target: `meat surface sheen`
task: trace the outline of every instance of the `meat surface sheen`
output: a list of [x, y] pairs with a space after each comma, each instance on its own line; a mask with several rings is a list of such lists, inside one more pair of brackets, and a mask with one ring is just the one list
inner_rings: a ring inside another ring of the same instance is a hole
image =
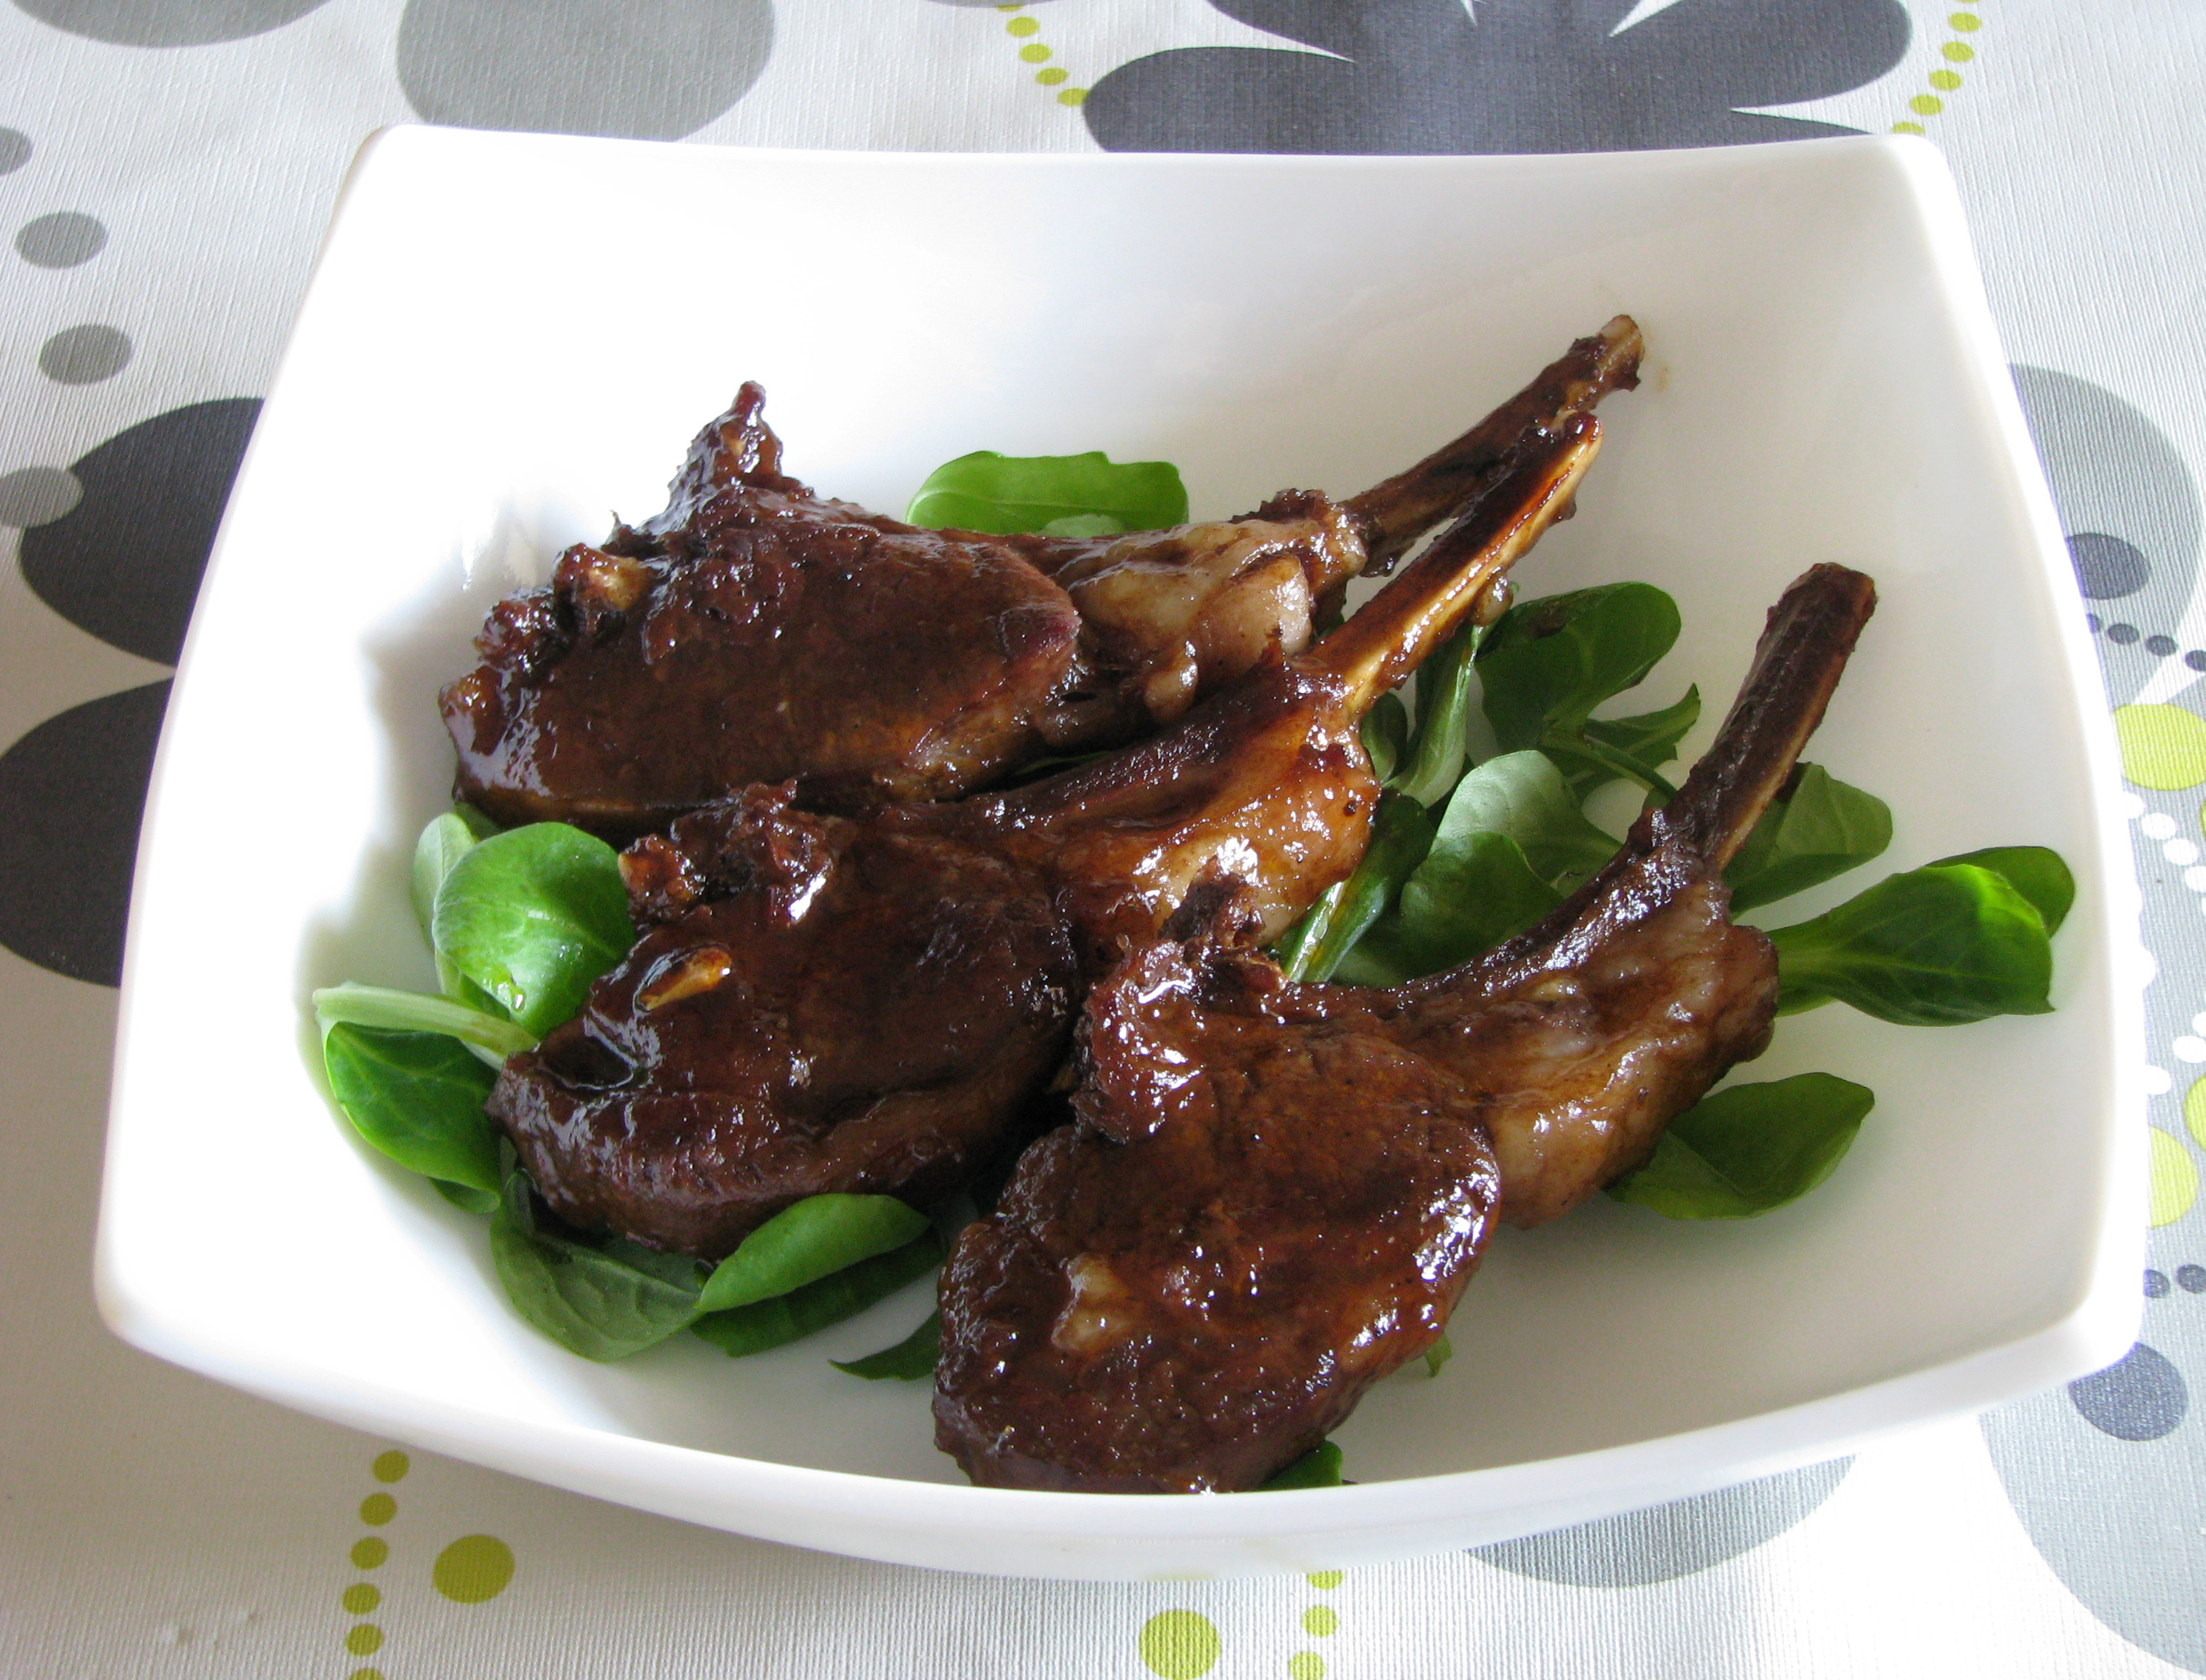
[[622, 859], [636, 915], [651, 927], [619, 967], [593, 986], [581, 1016], [506, 1065], [491, 1102], [551, 1209], [570, 1224], [710, 1258], [798, 1195], [864, 1189], [929, 1202], [955, 1189], [980, 1155], [1005, 1141], [1060, 1054], [1076, 998], [1123, 956], [1153, 941], [1190, 905], [1237, 938], [1269, 938], [1355, 865], [1379, 791], [1357, 735], [1363, 711], [1449, 634], [1568, 502], [1597, 447], [1597, 426], [1583, 418], [1563, 437], [1541, 436], [1462, 518], [1357, 615], [1301, 656], [1267, 661], [1151, 740], [1004, 795], [879, 807], [851, 819], [794, 810], [795, 783], [756, 790], [677, 822], [671, 838], [640, 840]]
[[744, 398], [700, 440], [662, 517], [638, 531], [619, 530], [604, 550], [578, 545], [563, 556], [548, 586], [501, 601], [477, 639], [478, 667], [443, 691], [441, 709], [458, 754], [456, 793], [505, 824], [557, 819], [624, 840], [749, 784], [802, 777], [808, 795], [829, 804], [951, 795], [1046, 748], [1037, 720], [1074, 675], [1082, 622], [1067, 594], [1001, 539], [915, 529], [822, 497], [778, 472], [779, 448], [756, 414], [762, 397], [747, 385]]
[[1040, 567], [1065, 588], [1084, 622], [1122, 730], [1175, 720], [1196, 700], [1276, 652], [1297, 653], [1310, 643], [1318, 604], [1363, 569], [1366, 559], [1360, 520], [1318, 491], [1286, 491], [1241, 518], [1076, 545], [1060, 541], [1029, 549]]
[[1436, 1339], [1481, 1253], [1499, 1193], [1498, 1172], [1469, 1093], [1444, 1073], [1379, 1034], [1347, 1027], [1310, 1033], [1201, 1005], [1207, 979], [1178, 944], [1153, 946], [1092, 996], [1088, 1009], [1090, 1080], [1130, 1099], [1076, 1099], [1083, 1123], [1058, 1130], [1028, 1150], [994, 1214], [962, 1235], [941, 1282], [944, 1337], [935, 1404], [938, 1442], [981, 1485], [1113, 1492], [1189, 1492], [1249, 1487], [1321, 1442], [1369, 1385]]
[[892, 1193], [924, 1205], [955, 1191], [1061, 1057], [1073, 1006], [1075, 968], [1069, 939], [1045, 892], [1002, 858], [944, 836], [883, 833], [790, 809], [786, 785], [680, 820], [669, 838], [647, 840], [623, 860], [643, 936], [620, 966], [594, 986], [583, 1013], [505, 1065], [489, 1104], [547, 1204], [569, 1223], [711, 1260], [726, 1254], [755, 1225], [798, 1198], [830, 1190]]
[[[1028, 1151], [993, 1215], [963, 1232], [945, 1271], [935, 1409], [938, 1443], [982, 1484], [1112, 1491], [1249, 1488], [1312, 1446], [1369, 1383], [1440, 1331], [1494, 1212], [1523, 1226], [1553, 1218], [1647, 1159], [1666, 1127], [1727, 1071], [1767, 1048], [1780, 992], [1775, 950], [1764, 934], [1731, 924], [1722, 871], [1792, 771], [1875, 605], [1869, 578], [1833, 565], [1799, 578], [1772, 611], [1746, 682], [1711, 748], [1667, 806], [1643, 813], [1610, 863], [1537, 925], [1468, 964], [1391, 989], [1291, 982], [1268, 956], [1202, 944], [1151, 945], [1090, 993], [1074, 1122]], [[1417, 1237], [1440, 1209], [1476, 1206], [1456, 1247]], [[1305, 1250], [1331, 1265], [1297, 1273]]]
[[1390, 1033], [1399, 1043], [1447, 1069], [1473, 1091], [1503, 1171], [1505, 1219], [1528, 1227], [1558, 1217], [1647, 1159], [1670, 1119], [1690, 1106], [1734, 1063], [1758, 1057], [1768, 1046], [1779, 989], [1774, 950], [1765, 935], [1727, 920], [1728, 893], [1680, 849], [1627, 858], [1603, 879], [1605, 891], [1562, 938], [1528, 947], [1514, 942], [1470, 968], [1402, 988]]
[[1039, 757], [1123, 743], [1152, 731], [1264, 662], [1296, 655], [1374, 552], [1385, 568], [1434, 526], [1476, 504], [1517, 455], [1588, 414], [1607, 391], [1631, 385], [1641, 348], [1636, 326], [1619, 317], [1454, 443], [1363, 495], [1338, 504], [1315, 491], [1286, 491], [1243, 518], [1105, 539], [923, 530], [820, 495], [782, 471], [782, 444], [763, 419], [764, 392], [754, 383], [697, 436], [658, 516], [563, 554], [548, 584], [498, 602], [476, 639], [479, 663], [440, 694], [440, 711], [458, 755], [455, 792], [504, 824], [558, 819], [623, 842], [753, 783], [797, 779], [802, 803], [850, 812], [887, 801], [946, 799], [991, 783]]

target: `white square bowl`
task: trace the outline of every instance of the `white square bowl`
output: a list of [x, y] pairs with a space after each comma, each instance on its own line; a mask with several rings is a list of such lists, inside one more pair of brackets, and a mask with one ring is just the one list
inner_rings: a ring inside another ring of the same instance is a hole
[[[1678, 1497], [1842, 1451], [1875, 1432], [1987, 1405], [2109, 1363], [2135, 1331], [2142, 1181], [2135, 909], [2105, 710], [2060, 535], [1991, 328], [1950, 179], [1928, 145], [1881, 138], [1695, 152], [1496, 158], [1045, 158], [780, 154], [417, 129], [379, 135], [357, 163], [233, 498], [170, 705], [137, 868], [98, 1261], [99, 1300], [117, 1333], [157, 1355], [298, 1408], [584, 1492], [758, 1536], [887, 1560], [1011, 1574], [1122, 1577], [1313, 1568], [1493, 1540]], [[1811, 754], [1894, 807], [1893, 868], [1992, 843], [2054, 845], [2075, 866], [2082, 895], [2056, 945], [2055, 1015], [1904, 1030], [1833, 1007], [1785, 1022], [1756, 1078], [1820, 1066], [1874, 1085], [1878, 1105], [1840, 1172], [1806, 1200], [1751, 1223], [1678, 1224], [1604, 1200], [1536, 1233], [1503, 1232], [1455, 1320], [1446, 1373], [1382, 1384], [1339, 1435], [1356, 1486], [1248, 1498], [1101, 1497], [972, 1489], [932, 1446], [925, 1385], [854, 1382], [826, 1363], [892, 1341], [923, 1314], [924, 1285], [813, 1341], [736, 1363], [686, 1337], [616, 1367], [569, 1357], [509, 1312], [488, 1266], [484, 1228], [354, 1142], [319, 1092], [307, 992], [342, 979], [429, 984], [404, 885], [412, 836], [445, 801], [450, 754], [432, 705], [491, 599], [545, 574], [559, 546], [654, 509], [687, 439], [746, 377], [763, 379], [794, 470], [830, 492], [895, 511], [932, 465], [977, 447], [1176, 461], [1202, 515], [1225, 515], [1290, 483], [1350, 492], [1422, 455], [1619, 309], [1637, 316], [1650, 346], [1644, 386], [1604, 408], [1608, 441], [1581, 509], [1521, 569], [1528, 593], [1642, 577], [1678, 596], [1686, 631], [1646, 691], [1662, 703], [1693, 679], [1710, 699], [1704, 742], [1783, 583], [1820, 559], [1870, 571], [1883, 600]]]

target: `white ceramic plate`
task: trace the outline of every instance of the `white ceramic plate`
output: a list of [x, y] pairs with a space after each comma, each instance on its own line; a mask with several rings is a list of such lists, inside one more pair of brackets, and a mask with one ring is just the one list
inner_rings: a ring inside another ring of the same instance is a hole
[[[138, 1346], [283, 1403], [489, 1465], [687, 1519], [808, 1546], [957, 1570], [1102, 1577], [1314, 1568], [1500, 1539], [1682, 1495], [1839, 1451], [1873, 1432], [1994, 1403], [2110, 1362], [2134, 1333], [2141, 1222], [2133, 885], [2103, 794], [2116, 784], [2109, 730], [2065, 554], [1987, 313], [1949, 177], [1927, 144], [1890, 140], [1559, 158], [1005, 158], [778, 154], [419, 129], [380, 135], [357, 164], [232, 501], [171, 703], [139, 859], [97, 1272], [108, 1321]], [[736, 1363], [687, 1337], [614, 1367], [569, 1357], [510, 1314], [489, 1270], [483, 1226], [354, 1142], [317, 1090], [307, 992], [342, 979], [429, 986], [404, 885], [412, 837], [444, 801], [450, 756], [432, 705], [490, 599], [544, 573], [560, 545], [653, 509], [688, 438], [746, 377], [763, 379], [794, 470], [830, 492], [895, 511], [932, 465], [977, 447], [1174, 460], [1202, 516], [1232, 514], [1286, 484], [1353, 491], [1450, 436], [1619, 309], [1637, 316], [1650, 348], [1644, 388], [1604, 408], [1608, 441], [1581, 509], [1522, 569], [1528, 592], [1644, 577], [1679, 598], [1685, 634], [1644, 693], [1659, 705], [1696, 680], [1720, 717], [1771, 600], [1809, 563], [1839, 559], [1875, 575], [1883, 601], [1812, 753], [1895, 807], [1894, 868], [1992, 843], [2052, 844], [2076, 867], [2081, 900], [2059, 939], [2054, 1016], [1900, 1030], [1834, 1007], [1786, 1022], [1756, 1077], [1820, 1066], [1874, 1085], [1879, 1104], [1841, 1171], [1808, 1200], [1756, 1222], [1683, 1224], [1602, 1200], [1537, 1233], [1503, 1232], [1456, 1319], [1446, 1374], [1390, 1379], [1339, 1434], [1354, 1487], [1231, 1498], [1089, 1497], [972, 1489], [932, 1446], [926, 1385], [855, 1382], [826, 1362], [891, 1342], [924, 1314], [924, 1284], [814, 1341]]]

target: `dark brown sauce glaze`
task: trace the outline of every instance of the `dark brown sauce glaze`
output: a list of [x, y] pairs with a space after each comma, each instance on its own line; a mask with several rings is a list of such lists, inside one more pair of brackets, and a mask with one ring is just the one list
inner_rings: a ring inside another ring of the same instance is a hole
[[1820, 566], [1797, 582], [1773, 612], [1740, 700], [1671, 807], [1643, 814], [1613, 862], [1540, 925], [1462, 968], [1390, 990], [1290, 983], [1267, 956], [1197, 943], [1150, 945], [1088, 997], [1075, 1122], [1028, 1150], [994, 1213], [963, 1233], [944, 1272], [937, 1443], [986, 1485], [1123, 1492], [1249, 1488], [1308, 1450], [1348, 1413], [1365, 1388], [1440, 1335], [1497, 1213], [1520, 1225], [1550, 1220], [1645, 1159], [1666, 1125], [1733, 1065], [1767, 1047], [1779, 991], [1774, 952], [1763, 934], [1731, 924], [1720, 871], [1784, 779], [1817, 722], [1875, 599], [1867, 578]]
[[1348, 504], [1306, 490], [1285, 492], [1244, 517], [1106, 539], [922, 530], [818, 494], [787, 474], [756, 384], [697, 436], [658, 516], [563, 554], [548, 584], [498, 602], [477, 637], [478, 665], [444, 689], [439, 705], [458, 757], [455, 791], [503, 823], [565, 819], [618, 841], [663, 829], [677, 816], [754, 784], [796, 781], [799, 803], [825, 810], [952, 797], [987, 784], [1038, 757], [1121, 743], [1153, 731], [1264, 662], [1303, 651], [1327, 606], [1365, 563], [1367, 533], [1392, 556], [1472, 502], [1514, 452], [1631, 381], [1638, 335], [1619, 317], [1456, 443]]
[[481, 664], [444, 691], [442, 710], [459, 756], [455, 792], [504, 823], [559, 819], [619, 839], [664, 827], [677, 816], [751, 784], [798, 777], [824, 803], [947, 795], [1052, 746], [1043, 724], [1052, 700], [1076, 682], [1082, 621], [1064, 592], [1002, 539], [916, 529], [826, 499], [779, 473], [780, 446], [760, 416], [763, 394], [748, 384], [733, 408], [701, 435], [659, 520], [563, 556], [550, 585], [499, 603], [476, 641]]
[[1059, 1057], [1081, 992], [1130, 950], [1155, 938], [1189, 901], [1229, 900], [1238, 938], [1269, 938], [1354, 866], [1379, 792], [1356, 736], [1363, 710], [1445, 638], [1564, 509], [1597, 448], [1597, 426], [1583, 417], [1559, 438], [1541, 434], [1449, 530], [1356, 616], [1302, 655], [1268, 660], [1152, 740], [1005, 795], [882, 807], [854, 820], [795, 811], [786, 784], [696, 813], [623, 855], [635, 914], [653, 925], [635, 950], [592, 989], [583, 1015], [505, 1066], [490, 1104], [549, 1206], [567, 1222], [710, 1259], [800, 1195], [865, 1189], [928, 1200], [948, 1192], [1013, 1124]]

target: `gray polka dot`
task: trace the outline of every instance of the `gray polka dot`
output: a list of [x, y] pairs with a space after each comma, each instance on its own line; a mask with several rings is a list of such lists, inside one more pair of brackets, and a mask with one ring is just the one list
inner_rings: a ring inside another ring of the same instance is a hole
[[10, 173], [22, 166], [33, 154], [33, 145], [27, 136], [12, 128], [0, 128], [0, 174]]
[[2150, 1441], [2172, 1433], [2181, 1422], [2187, 1409], [2187, 1389], [2181, 1373], [2164, 1355], [2141, 1342], [2119, 1363], [2067, 1385], [2071, 1401], [2086, 1421], [2104, 1433], [2126, 1441]]
[[19, 9], [65, 33], [113, 45], [145, 47], [177, 47], [242, 39], [277, 28], [317, 9], [326, 0], [14, 0]]
[[2157, 1299], [2168, 1295], [2171, 1283], [2166, 1274], [2155, 1269], [2148, 1268], [2143, 1274], [2143, 1295], [2149, 1299]]
[[0, 753], [0, 943], [27, 960], [73, 978], [110, 986], [118, 985], [131, 881], [145, 794], [170, 687], [166, 681], [89, 702], [45, 721]]
[[55, 334], [42, 345], [38, 360], [42, 372], [59, 384], [77, 384], [96, 383], [117, 374], [130, 360], [134, 348], [128, 336], [114, 327], [100, 325], [80, 325]]
[[695, 132], [735, 104], [762, 73], [772, 45], [772, 0], [408, 0], [399, 27], [396, 70], [414, 110], [428, 121], [471, 128], [676, 140]]
[[142, 658], [172, 664], [176, 660], [218, 526], [259, 409], [256, 399], [232, 398], [186, 405], [127, 428], [70, 463], [70, 471], [84, 490], [83, 500], [66, 515], [23, 534], [17, 559], [21, 578], [41, 600], [81, 630]]
[[82, 497], [82, 487], [74, 474], [64, 469], [51, 468], [26, 468], [0, 476], [0, 525], [24, 528], [41, 526], [62, 518], [75, 508]]
[[2090, 599], [2119, 599], [2136, 593], [2150, 580], [2150, 564], [2135, 546], [2120, 538], [2095, 531], [2071, 534], [2067, 543], [2082, 593]]
[[1621, 1516], [1473, 1550], [1470, 1555], [1504, 1570], [1550, 1582], [1583, 1587], [1619, 1588], [1649, 1585], [1694, 1573], [1750, 1552], [1798, 1524], [1823, 1503], [1842, 1481], [1853, 1460], [1844, 1458]]
[[89, 215], [71, 211], [57, 211], [38, 217], [20, 229], [15, 240], [16, 250], [24, 259], [42, 268], [58, 269], [78, 265], [98, 255], [108, 241], [107, 229], [100, 221]]
[[2195, 1264], [2186, 1264], [2178, 1267], [2175, 1275], [2175, 1281], [2185, 1291], [2193, 1294], [2206, 1293], [2206, 1268]]
[[[2060, 513], [2079, 585], [2088, 597], [2120, 603], [2124, 626], [2111, 629], [2102, 656], [2139, 640], [2139, 629], [2163, 629], [2181, 623], [2197, 583], [2202, 530], [2200, 496], [2182, 452], [2147, 414], [2116, 394], [2088, 380], [2051, 370], [2018, 364], [2012, 372]], [[2126, 702], [2158, 674], [2145, 660], [2116, 656], [2108, 659], [2106, 673], [2113, 701]]]
[[[2088, 1610], [2122, 1637], [2179, 1667], [2206, 1675], [2206, 1453], [2196, 1451], [2195, 1431], [2185, 1428], [2143, 1443], [2109, 1435], [2088, 1423], [2065, 1391], [2058, 1389], [1985, 1415], [1982, 1430], [2006, 1492], [2031, 1541], [2055, 1574]], [[2187, 1301], [2156, 1308], [2155, 1339], [2179, 1358], [2194, 1361], [2206, 1351], [2206, 1314]]]
[[2173, 638], [2162, 634], [2156, 634], [2147, 637], [2144, 644], [2148, 652], [2157, 657], [2165, 658], [2172, 655], [2177, 651], [2178, 644]]

